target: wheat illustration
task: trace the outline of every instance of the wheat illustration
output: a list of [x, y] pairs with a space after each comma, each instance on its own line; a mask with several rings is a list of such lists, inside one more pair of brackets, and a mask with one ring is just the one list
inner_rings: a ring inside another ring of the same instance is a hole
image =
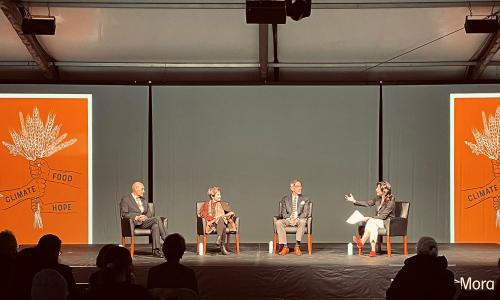
[[[65, 141], [67, 133], [60, 135], [59, 134], [63, 124], [55, 125], [55, 121], [56, 115], [52, 113], [48, 113], [47, 121], [44, 123], [40, 116], [38, 108], [34, 107], [32, 115], [27, 114], [25, 119], [21, 111], [19, 113], [20, 125], [20, 129], [19, 133], [12, 129], [8, 129], [12, 139], [12, 144], [2, 141], [2, 143], [9, 151], [14, 156], [20, 155], [30, 161], [48, 157], [74, 144], [78, 140], [75, 138]], [[34, 228], [43, 228], [43, 223], [41, 217], [40, 206], [41, 198], [31, 200], [31, 205], [34, 216]]]
[[500, 156], [500, 106], [498, 106], [495, 115], [490, 115], [488, 120], [484, 111], [482, 112], [483, 126], [483, 132], [481, 133], [478, 129], [474, 128], [472, 132], [476, 142], [475, 144], [465, 140], [465, 144], [469, 146], [473, 153], [477, 155], [484, 155], [492, 160], [498, 160]]

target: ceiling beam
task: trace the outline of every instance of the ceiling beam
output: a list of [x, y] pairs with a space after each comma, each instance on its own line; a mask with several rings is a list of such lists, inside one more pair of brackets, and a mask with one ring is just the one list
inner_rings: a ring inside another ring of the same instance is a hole
[[476, 65], [468, 67], [467, 71], [466, 78], [470, 80], [475, 80], [480, 79], [482, 74], [490, 63], [493, 58], [500, 48], [500, 26], [496, 32], [489, 35], [487, 43], [482, 48], [479, 53], [476, 60]]
[[[245, 0], [87, 0], [29, 0], [31, 1], [21, 1], [31, 6], [52, 7], [69, 7], [92, 8], [144, 8], [157, 9], [161, 8], [168, 9], [245, 9]], [[474, 7], [490, 7], [494, 1], [471, 0], [467, 1], [453, 0], [427, 0], [423, 1], [413, 0], [368, 0], [364, 1], [354, 0], [345, 0], [341, 1], [331, 0], [315, 0], [312, 4], [312, 9], [377, 9], [400, 8], [435, 8], [458, 7], [469, 7], [470, 4]]]
[[24, 35], [22, 29], [22, 23], [23, 17], [18, 7], [19, 2], [12, 0], [0, 0], [0, 7], [16, 32], [24, 45], [47, 79], [58, 79], [58, 71], [54, 64], [54, 60], [48, 55], [34, 35]]

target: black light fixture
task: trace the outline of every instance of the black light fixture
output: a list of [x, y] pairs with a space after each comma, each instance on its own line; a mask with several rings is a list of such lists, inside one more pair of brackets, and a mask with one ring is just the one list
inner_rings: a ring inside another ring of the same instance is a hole
[[497, 31], [499, 27], [499, 19], [498, 15], [494, 15], [483, 17], [485, 16], [474, 16], [466, 16], [466, 18], [464, 26], [466, 33], [493, 33]]
[[287, 16], [291, 17], [294, 21], [298, 21], [302, 19], [302, 18], [309, 17], [311, 13], [311, 9], [312, 1], [310, 0], [285, 0]]
[[251, 24], [286, 24], [286, 15], [297, 21], [303, 18], [310, 16], [311, 10], [312, 0], [246, 0], [246, 23]]
[[23, 34], [40, 35], [54, 35], [56, 27], [55, 17], [51, 16], [30, 16], [28, 17], [24, 16], [22, 23], [22, 28]]

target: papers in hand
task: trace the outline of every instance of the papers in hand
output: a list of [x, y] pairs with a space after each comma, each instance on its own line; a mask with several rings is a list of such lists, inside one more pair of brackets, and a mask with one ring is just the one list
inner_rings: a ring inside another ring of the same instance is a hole
[[355, 211], [354, 211], [352, 215], [345, 221], [350, 224], [355, 224], [364, 220], [364, 216], [357, 210]]

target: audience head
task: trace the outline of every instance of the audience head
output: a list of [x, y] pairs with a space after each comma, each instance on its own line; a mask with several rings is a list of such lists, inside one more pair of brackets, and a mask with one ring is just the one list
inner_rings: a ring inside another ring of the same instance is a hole
[[132, 263], [132, 259], [130, 253], [126, 248], [113, 245], [106, 252], [103, 259], [106, 263], [102, 270], [103, 270], [103, 275], [104, 283], [115, 283], [124, 282], [131, 283]]
[[60, 254], [61, 246], [61, 240], [55, 235], [51, 234], [47, 234], [42, 236], [39, 241], [36, 247], [41, 259], [50, 264], [57, 263]]
[[32, 280], [31, 297], [32, 300], [65, 300], [68, 295], [68, 288], [67, 283], [64, 277], [55, 270], [51, 269], [43, 269], [36, 273]]
[[425, 237], [421, 237], [417, 243], [417, 254], [426, 255], [430, 256], [437, 257], [438, 253], [438, 247], [436, 241], [431, 237], [423, 236]]
[[176, 233], [167, 236], [164, 242], [162, 249], [165, 256], [167, 260], [172, 262], [179, 261], [182, 257], [186, 249], [186, 245], [185, 240], [180, 234]]
[[14, 258], [17, 252], [17, 247], [18, 247], [16, 239], [14, 235], [11, 231], [7, 230], [4, 230], [0, 232], [0, 257], [7, 257]]
[[96, 265], [98, 268], [102, 268], [106, 265], [107, 261], [105, 260], [105, 256], [108, 250], [116, 246], [112, 244], [106, 244], [108, 245], [104, 245], [100, 250], [96, 258]]
[[132, 192], [134, 195], [139, 197], [143, 197], [145, 189], [143, 183], [139, 182], [134, 182], [132, 185]]

